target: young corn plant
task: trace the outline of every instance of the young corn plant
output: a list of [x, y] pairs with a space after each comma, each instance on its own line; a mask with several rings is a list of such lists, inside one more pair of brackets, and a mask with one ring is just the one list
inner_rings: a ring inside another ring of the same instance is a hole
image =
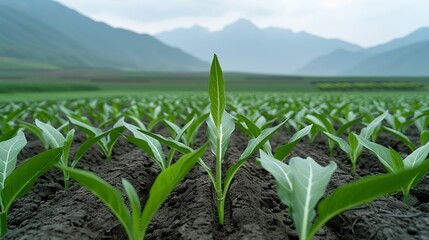
[[[426, 173], [429, 166], [429, 161], [417, 165], [413, 168], [396, 173], [362, 178], [356, 182], [344, 185], [336, 189], [328, 196], [319, 202], [325, 193], [329, 181], [336, 168], [336, 164], [332, 162], [323, 168], [311, 158], [304, 159], [297, 157], [292, 158], [288, 165], [261, 150], [259, 160], [263, 168], [272, 174], [276, 180], [277, 184], [277, 192], [280, 199], [283, 203], [287, 205], [298, 235], [300, 240], [310, 240], [315, 236], [319, 229], [325, 225], [330, 219], [343, 212], [354, 207], [371, 201], [381, 196], [393, 193], [412, 182], [416, 177]], [[313, 221], [316, 215], [315, 209], [317, 204], [317, 219]]]
[[[356, 172], [356, 165], [358, 157], [361, 155], [363, 148], [360, 142], [356, 138], [356, 134], [352, 133], [349, 133], [347, 141], [340, 137], [336, 135], [329, 132], [321, 132], [332, 141], [336, 143], [340, 148], [342, 150], [346, 153], [351, 161], [353, 171]], [[385, 113], [381, 115], [374, 119], [364, 128], [360, 132], [359, 136], [366, 139], [370, 139], [385, 117], [386, 117], [387, 113], [386, 111]]]
[[[70, 130], [65, 137], [58, 129], [57, 129], [51, 125], [40, 121], [36, 118], [36, 125], [42, 132], [42, 141], [46, 143], [49, 148], [62, 148], [63, 152], [59, 165], [65, 167], [69, 165], [69, 155], [71, 146], [74, 136], [74, 129]], [[69, 179], [68, 175], [64, 172], [64, 185], [65, 189], [69, 189]]]
[[[357, 123], [362, 119], [360, 118], [353, 118], [347, 122], [344, 123], [341, 127], [336, 130], [335, 130], [333, 121], [332, 121], [325, 116], [327, 115], [316, 112], [315, 113], [307, 115], [306, 118], [309, 121], [316, 127], [314, 128], [313, 129], [314, 133], [312, 133], [312, 138], [314, 139], [317, 134], [318, 130], [322, 131], [324, 133], [328, 133], [331, 135], [339, 136], [344, 132], [350, 128], [352, 126]], [[333, 154], [334, 147], [335, 145], [335, 141], [330, 138], [328, 138], [329, 152], [331, 157]]]
[[60, 159], [62, 152], [60, 148], [49, 150], [33, 157], [25, 161], [17, 168], [17, 156], [27, 143], [24, 133], [19, 130], [16, 136], [6, 141], [0, 142], [0, 237], [3, 237], [7, 231], [7, 215], [10, 207], [15, 200], [29, 191], [32, 187], [37, 179], [46, 172]]
[[234, 130], [235, 126], [233, 118], [225, 110], [226, 100], [224, 79], [222, 71], [216, 55], [214, 55], [213, 61], [211, 67], [209, 85], [210, 111], [210, 115], [207, 121], [208, 129], [208, 136], [211, 150], [215, 156], [216, 160], [215, 169], [215, 174], [209, 169], [204, 168], [208, 172], [209, 176], [216, 176], [211, 179], [216, 193], [218, 212], [218, 221], [222, 226], [224, 223], [224, 206], [229, 187], [235, 174], [245, 161], [259, 149], [286, 121], [285, 121], [274, 127], [264, 129], [257, 137], [250, 140], [246, 148], [239, 158], [237, 162], [230, 167], [227, 171], [224, 179], [222, 179], [222, 165], [230, 141], [231, 135]]
[[[405, 169], [410, 169], [422, 163], [428, 157], [429, 151], [429, 143], [420, 147], [414, 151], [408, 156], [404, 160], [398, 152], [391, 148], [387, 148], [379, 144], [370, 141], [357, 135], [356, 136], [357, 140], [365, 147], [376, 155], [388, 172], [393, 173], [397, 173], [402, 171]], [[411, 188], [415, 187], [421, 179], [425, 174], [427, 172], [422, 173], [422, 174], [415, 177], [414, 181], [410, 182], [409, 184], [402, 187], [404, 202], [408, 203], [409, 192]]]
[[109, 162], [111, 161], [111, 159], [113, 148], [116, 143], [121, 135], [124, 127], [120, 125], [122, 121], [119, 121], [114, 124], [112, 129], [105, 131], [101, 130], [100, 128], [94, 127], [82, 121], [80, 121], [70, 116], [69, 117], [70, 122], [78, 128], [87, 134], [88, 138], [82, 146], [86, 146], [80, 149], [82, 150], [77, 152], [77, 159], [79, 159], [93, 144], [97, 143]]
[[167, 168], [158, 175], [153, 184], [150, 190], [149, 196], [142, 211], [141, 203], [136, 190], [131, 183], [122, 178], [122, 184], [131, 207], [131, 212], [127, 207], [123, 198], [120, 192], [112, 186], [91, 172], [76, 169], [66, 168], [61, 168], [65, 171], [75, 180], [80, 184], [89, 190], [103, 202], [112, 212], [118, 219], [124, 228], [129, 240], [143, 240], [145, 236], [147, 228], [151, 220], [160, 206], [168, 196], [193, 167], [204, 153], [208, 145], [206, 144], [199, 149], [185, 155], [174, 164]]

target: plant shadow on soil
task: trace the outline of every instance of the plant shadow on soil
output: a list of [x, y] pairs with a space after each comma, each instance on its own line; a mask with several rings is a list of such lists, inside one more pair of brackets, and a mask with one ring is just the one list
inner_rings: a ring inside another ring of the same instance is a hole
[[[255, 163], [255, 156], [252, 156], [237, 173], [230, 188], [225, 208], [225, 225], [220, 227], [217, 223], [216, 197], [206, 173], [197, 165], [167, 199], [155, 215], [147, 231], [145, 239], [298, 239], [286, 207], [277, 197], [275, 181], [271, 175]], [[121, 225], [107, 207], [86, 189], [73, 182], [69, 191], [65, 191], [62, 185], [62, 172], [53, 169], [39, 179], [31, 191], [13, 204], [9, 212], [9, 229], [5, 239], [127, 239], [126, 235]], [[429, 239], [429, 178], [427, 175], [418, 186], [411, 191], [409, 207], [403, 203], [401, 194], [379, 198], [375, 201], [350, 210], [334, 218], [319, 231], [315, 239], [380, 239]], [[112, 163], [108, 163], [95, 146], [79, 162], [78, 167], [92, 171], [102, 178], [122, 191], [121, 178], [127, 178], [136, 188], [143, 204], [146, 201], [150, 188], [160, 170], [145, 153], [121, 138], [114, 149]], [[358, 172], [353, 173], [347, 156], [336, 147], [333, 158], [339, 165], [328, 187], [328, 193], [344, 184], [355, 181], [361, 177], [385, 172], [384, 168], [372, 154], [365, 150], [358, 160]], [[312, 144], [307, 138], [297, 145], [289, 156], [311, 157], [323, 165], [328, 164], [330, 160], [326, 139], [319, 135]], [[236, 161], [247, 145], [248, 138], [239, 130], [235, 129], [224, 165], [224, 170]], [[44, 150], [40, 142], [30, 135], [30, 141], [18, 159], [24, 159]], [[390, 146], [408, 155], [407, 149], [394, 138], [383, 133], [376, 141], [384, 145]], [[270, 140], [273, 147], [286, 143], [292, 134], [286, 130], [282, 130]], [[78, 146], [85, 138], [82, 134], [78, 134], [71, 151], [76, 152]], [[210, 165], [214, 165], [214, 158], [209, 150], [203, 158]], [[206, 139], [200, 137], [195, 145], [201, 145]], [[167, 133], [167, 129], [158, 129], [161, 135]], [[406, 134], [412, 136], [417, 134], [415, 129]], [[200, 131], [207, 131], [204, 126]]]

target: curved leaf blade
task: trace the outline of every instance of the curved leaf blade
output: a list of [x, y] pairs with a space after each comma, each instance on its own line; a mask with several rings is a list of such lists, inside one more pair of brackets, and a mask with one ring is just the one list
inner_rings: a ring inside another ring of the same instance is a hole
[[315, 235], [318, 229], [320, 228], [328, 221], [338, 214], [351, 208], [371, 201], [381, 196], [393, 193], [404, 187], [407, 183], [414, 181], [415, 177], [428, 169], [429, 165], [429, 161], [427, 161], [415, 168], [409, 169], [402, 172], [386, 174], [368, 177], [363, 178], [353, 183], [342, 186], [338, 188], [330, 195], [319, 203], [318, 208], [318, 217], [312, 228], [308, 239]]
[[207, 148], [207, 144], [206, 144], [197, 150], [187, 154], [180, 158], [177, 162], [160, 173], [156, 179], [151, 188], [148, 199], [146, 203], [142, 214], [141, 223], [142, 228], [141, 229], [142, 235], [144, 236], [147, 228], [152, 218], [158, 209], [164, 201], [173, 190], [187, 174], [194, 166], [198, 162], [199, 158], [203, 155]]

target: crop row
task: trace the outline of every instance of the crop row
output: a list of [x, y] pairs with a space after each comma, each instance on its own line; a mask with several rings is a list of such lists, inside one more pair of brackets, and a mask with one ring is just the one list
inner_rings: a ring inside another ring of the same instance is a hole
[[[267, 94], [258, 95], [238, 94], [227, 98], [222, 70], [215, 55], [212, 65], [209, 84], [209, 97], [201, 94], [148, 96], [137, 98], [93, 99], [11, 103], [0, 105], [0, 234], [5, 235], [7, 228], [7, 213], [13, 201], [28, 192], [39, 177], [54, 166], [63, 172], [65, 190], [70, 187], [70, 178], [87, 188], [109, 207], [122, 225], [130, 239], [143, 239], [150, 221], [162, 203], [197, 162], [206, 172], [216, 193], [219, 225], [224, 224], [224, 203], [234, 176], [246, 160], [258, 153], [257, 162], [276, 178], [279, 197], [288, 208], [300, 239], [311, 239], [326, 222], [342, 212], [383, 195], [401, 191], [406, 203], [411, 188], [416, 186], [429, 169], [429, 162], [425, 161], [429, 152], [429, 97], [410, 97], [371, 97], [335, 95], [324, 96]], [[119, 138], [123, 138], [140, 148], [159, 166], [160, 172], [143, 207], [135, 189], [126, 179], [121, 180], [128, 202], [122, 197], [121, 192], [94, 174], [78, 168], [78, 163], [91, 148], [97, 147], [109, 162], [112, 158], [113, 149]], [[308, 137], [312, 143], [320, 135], [326, 138], [330, 156], [334, 157], [336, 146], [349, 157], [352, 169], [356, 171], [358, 161], [364, 148], [374, 153], [386, 170], [386, 174], [364, 177], [352, 183], [339, 187], [327, 197], [325, 191], [332, 174], [338, 168], [334, 162], [322, 167], [313, 158], [288, 157], [294, 147], [302, 138]], [[249, 137], [247, 147], [223, 174], [222, 168], [232, 135], [236, 127]], [[38, 138], [47, 150], [16, 167], [18, 155], [27, 143], [26, 137], [30, 134]], [[407, 156], [403, 156], [391, 147], [378, 144], [377, 139], [381, 133], [390, 134], [409, 148]], [[282, 128], [295, 133], [289, 140], [274, 149], [269, 139]], [[70, 151], [76, 132], [83, 133], [86, 137], [73, 155]], [[208, 147], [216, 158], [215, 163], [210, 163], [203, 157]], [[198, 146], [195, 141], [198, 135], [207, 135], [207, 143]], [[168, 137], [157, 133], [160, 128], [168, 128]], [[418, 137], [407, 135], [411, 128], [418, 132]]]

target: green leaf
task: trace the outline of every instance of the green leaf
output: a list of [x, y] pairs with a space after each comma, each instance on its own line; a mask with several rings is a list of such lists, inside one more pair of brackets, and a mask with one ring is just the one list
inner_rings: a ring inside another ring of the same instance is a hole
[[323, 134], [327, 136], [330, 139], [338, 144], [341, 150], [342, 149], [351, 159], [352, 157], [352, 149], [347, 141], [341, 138], [342, 137], [337, 137], [337, 136], [327, 132], [323, 132]]
[[387, 116], [389, 114], [387, 110], [386, 112], [376, 118], [367, 125], [368, 126], [362, 129], [360, 134], [359, 135], [364, 138], [367, 139], [371, 138], [374, 133], [376, 129], [380, 124]]
[[354, 207], [371, 201], [381, 196], [396, 192], [403, 187], [405, 183], [411, 182], [418, 175], [423, 171], [426, 171], [429, 166], [429, 160], [417, 167], [397, 173], [385, 174], [363, 178], [353, 183], [342, 186], [338, 188], [330, 195], [319, 203], [317, 212], [319, 216], [316, 220], [307, 239], [310, 240], [323, 225], [335, 216], [345, 211]]
[[195, 119], [192, 124], [191, 124], [187, 130], [186, 140], [186, 144], [191, 147], [192, 147], [194, 141], [197, 133], [203, 122], [209, 117], [209, 113], [205, 113], [207, 114], [204, 114]]
[[67, 174], [81, 185], [86, 188], [90, 191], [102, 201], [112, 212], [118, 219], [127, 232], [128, 236], [132, 236], [132, 219], [129, 211], [127, 208], [120, 192], [108, 183], [96, 175], [94, 173], [82, 170], [61, 167], [61, 169], [67, 173]]
[[151, 188], [148, 199], [145, 206], [142, 214], [141, 225], [142, 226], [141, 231], [144, 237], [147, 228], [151, 220], [158, 209], [164, 201], [173, 190], [187, 174], [193, 167], [206, 150], [207, 143], [200, 148], [192, 152], [187, 154], [180, 158], [177, 162], [160, 173], [154, 182]]
[[245, 150], [241, 155], [238, 161], [232, 166], [228, 169], [225, 177], [224, 184], [224, 190], [223, 194], [225, 198], [228, 191], [230, 183], [231, 183], [234, 176], [238, 170], [250, 156], [251, 156], [263, 146], [266, 141], [278, 130], [280, 129], [280, 127], [284, 125], [287, 120], [283, 122], [274, 127], [270, 128], [264, 129], [258, 137], [250, 140], [248, 143], [248, 145]]
[[362, 117], [358, 117], [360, 118], [356, 118], [348, 122], [347, 122], [340, 127], [336, 132], [336, 135], [339, 136], [352, 126], [355, 124], [359, 123], [361, 121]]
[[261, 131], [261, 129], [252, 121], [243, 115], [239, 114], [237, 114], [237, 119], [245, 123], [247, 127], [247, 128], [251, 134], [251, 137], [255, 138], [260, 135]]
[[143, 130], [138, 130], [141, 132], [155, 139], [160, 142], [165, 144], [171, 148], [173, 148], [177, 150], [182, 153], [186, 154], [192, 151], [192, 148], [180, 142], [169, 137], [167, 138], [161, 135], [153, 133]]
[[78, 162], [91, 147], [95, 144], [100, 141], [100, 139], [106, 136], [111, 132], [109, 131], [106, 132], [99, 135], [88, 139], [80, 145], [75, 155], [74, 162], [73, 160], [72, 167], [74, 167], [76, 166]]
[[2, 191], [6, 178], [13, 172], [16, 167], [17, 157], [18, 155], [27, 143], [24, 133], [19, 130], [16, 136], [6, 141], [0, 142], [0, 192]]
[[293, 190], [292, 177], [291, 168], [286, 164], [279, 160], [278, 160], [259, 149], [260, 156], [259, 160], [263, 168], [272, 174], [276, 180], [277, 184], [277, 190], [279, 197], [287, 206], [291, 206], [292, 197], [291, 195]]
[[211, 116], [213, 120], [214, 124], [217, 128], [221, 125], [223, 118], [222, 116], [225, 110], [225, 104], [226, 100], [225, 93], [225, 89], [223, 73], [216, 54], [215, 54], [211, 65], [209, 85], [210, 109]]
[[139, 239], [140, 225], [141, 213], [142, 211], [139, 197], [136, 190], [131, 183], [127, 180], [123, 178], [122, 180], [122, 184], [123, 186], [131, 206], [131, 212], [133, 229], [132, 231], [134, 235], [134, 239]]
[[315, 217], [315, 213], [314, 209], [324, 194], [331, 177], [336, 168], [336, 164], [332, 161], [327, 167], [322, 167], [315, 162], [312, 158], [303, 159], [298, 157], [295, 157], [290, 160], [291, 171], [293, 175], [292, 182], [294, 188], [292, 195], [293, 196], [290, 207], [291, 207], [291, 214], [299, 236], [302, 239], [306, 239], [310, 231], [312, 221]]
[[4, 210], [7, 211], [14, 200], [28, 192], [34, 184], [37, 179], [51, 168], [54, 164], [58, 162], [62, 154], [62, 148], [54, 148], [56, 149], [49, 150], [35, 156], [25, 161], [9, 175], [4, 183], [4, 188], [1, 192], [1, 197], [4, 206]]
[[166, 167], [166, 162], [165, 156], [163, 152], [161, 144], [155, 139], [151, 137], [140, 132], [139, 128], [133, 125], [123, 122], [122, 124], [130, 131], [131, 131], [134, 136], [134, 137], [129, 136], [125, 136], [127, 139], [129, 141], [136, 145], [145, 151], [159, 163], [161, 167], [161, 169], [165, 169]]
[[222, 162], [230, 141], [232, 133], [235, 128], [234, 121], [230, 115], [226, 112], [224, 112], [222, 122], [217, 128], [215, 125], [214, 120], [210, 114], [210, 116], [207, 122], [208, 126], [208, 132], [210, 145], [212, 152], [219, 158]]
[[36, 119], [36, 125], [41, 129], [43, 133], [42, 133], [45, 140], [51, 148], [56, 148], [63, 147], [66, 139], [65, 138], [60, 131], [59, 131], [55, 128], [49, 124], [44, 123]]
[[274, 156], [276, 159], [283, 160], [292, 150], [300, 140], [304, 137], [309, 134], [313, 126], [314, 125], [309, 125], [295, 133], [289, 140], [287, 144], [280, 146], [276, 149]]
[[374, 153], [389, 172], [394, 172], [394, 166], [391, 157], [389, 149], [383, 146], [376, 143], [374, 143], [364, 138], [359, 135], [355, 135], [355, 136], [360, 143], [361, 144], [368, 149]]
[[400, 140], [403, 143], [408, 146], [411, 150], [412, 151], [416, 150], [416, 147], [410, 140], [407, 136], [396, 130], [388, 127], [382, 126], [382, 129], [388, 133], [394, 136]]
[[34, 125], [26, 122], [21, 121], [19, 124], [19, 126], [31, 132], [39, 138], [42, 142], [45, 148], [45, 149], [49, 149], [49, 145], [46, 141], [43, 135], [43, 133], [41, 129]]
[[421, 145], [423, 145], [429, 142], [429, 131], [427, 130], [426, 130], [422, 132], [420, 136], [420, 141]]
[[102, 131], [99, 129], [95, 127], [89, 125], [70, 116], [68, 116], [69, 119], [71, 123], [86, 133], [89, 137], [93, 137], [100, 134]]
[[429, 143], [426, 143], [428, 144], [422, 146], [417, 149], [404, 159], [404, 164], [406, 168], [413, 168], [413, 167], [418, 165], [422, 162], [428, 157], [429, 151]]
[[404, 162], [400, 154], [396, 151], [390, 147], [389, 146], [389, 150], [392, 161], [394, 168], [395, 172], [398, 172], [404, 170], [405, 166], [404, 167]]

